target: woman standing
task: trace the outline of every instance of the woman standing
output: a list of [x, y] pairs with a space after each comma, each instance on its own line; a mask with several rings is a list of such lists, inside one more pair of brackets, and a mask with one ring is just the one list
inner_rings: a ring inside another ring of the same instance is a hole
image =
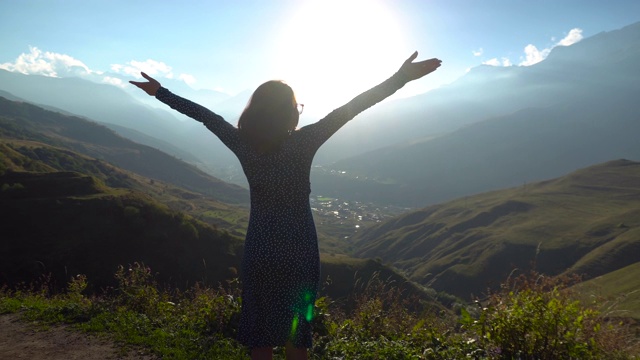
[[286, 359], [307, 359], [307, 350], [312, 344], [311, 320], [320, 278], [320, 265], [316, 231], [309, 202], [310, 188], [310, 171], [313, 158], [319, 147], [347, 122], [361, 112], [388, 97], [410, 81], [418, 79], [434, 71], [442, 64], [437, 58], [416, 62], [416, 52], [406, 60], [395, 74], [385, 81], [360, 95], [312, 125], [296, 129], [301, 109], [291, 88], [282, 81], [268, 81], [257, 88], [239, 119], [237, 128], [206, 108], [173, 94], [154, 79], [143, 73], [146, 82], [130, 82], [174, 109], [202, 123], [222, 141], [239, 159], [250, 186], [251, 207], [241, 274], [242, 286], [242, 309], [239, 333], [239, 341], [251, 348], [252, 359], [271, 359], [273, 346], [286, 346]]

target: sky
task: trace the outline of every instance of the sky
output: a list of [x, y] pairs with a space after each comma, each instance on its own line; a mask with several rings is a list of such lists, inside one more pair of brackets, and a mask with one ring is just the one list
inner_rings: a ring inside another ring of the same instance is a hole
[[484, 64], [495, 66], [529, 66], [542, 61], [555, 46], [567, 46], [603, 31], [615, 30], [640, 21], [640, 1], [632, 0], [302, 0], [238, 0], [214, 1], [112, 0], [0, 0], [0, 69], [57, 77], [80, 76], [123, 87], [143, 70], [160, 81], [181, 81], [196, 89], [212, 89], [232, 95], [255, 88], [266, 80], [281, 79], [290, 84], [296, 92], [298, 101], [305, 104], [305, 112], [318, 113], [338, 107], [356, 95], [392, 75], [413, 51], [419, 51], [418, 59], [441, 58], [443, 66], [426, 78], [410, 83], [398, 92], [397, 97], [416, 95], [453, 82], [472, 68]]

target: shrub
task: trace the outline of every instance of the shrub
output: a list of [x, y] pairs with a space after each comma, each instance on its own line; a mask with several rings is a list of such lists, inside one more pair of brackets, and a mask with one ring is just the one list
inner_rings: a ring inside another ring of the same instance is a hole
[[585, 304], [576, 299], [569, 287], [579, 279], [564, 277], [549, 277], [535, 273], [527, 276], [523, 275], [508, 281], [502, 285], [501, 291], [490, 295], [485, 301], [476, 301], [479, 315], [475, 321], [469, 312], [463, 308], [461, 322], [476, 338], [487, 359], [535, 359], [539, 360], [554, 359], [626, 359], [625, 349], [621, 347], [624, 337], [620, 332], [615, 340], [611, 338], [615, 327], [607, 318], [602, 316], [595, 304]]

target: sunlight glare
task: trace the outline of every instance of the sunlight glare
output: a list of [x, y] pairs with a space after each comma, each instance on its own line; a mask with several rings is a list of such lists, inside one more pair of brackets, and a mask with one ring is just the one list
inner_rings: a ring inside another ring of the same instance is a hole
[[275, 67], [280, 79], [284, 80], [293, 87], [299, 102], [305, 103], [305, 112], [321, 115], [345, 103], [363, 91], [392, 75], [413, 50], [406, 47], [400, 20], [389, 7], [381, 1], [371, 0], [326, 0], [304, 2], [283, 29], [280, 38]]

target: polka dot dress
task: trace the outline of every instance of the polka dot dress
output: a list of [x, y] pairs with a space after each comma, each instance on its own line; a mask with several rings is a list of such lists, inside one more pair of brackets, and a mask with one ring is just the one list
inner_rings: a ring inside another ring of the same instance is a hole
[[299, 348], [312, 346], [311, 320], [320, 278], [320, 265], [316, 231], [309, 202], [310, 188], [310, 171], [313, 158], [318, 148], [345, 123], [362, 111], [392, 94], [407, 82], [399, 72], [386, 81], [362, 94], [316, 123], [294, 131], [274, 152], [259, 154], [240, 138], [238, 130], [218, 115], [199, 105], [175, 95], [163, 87], [158, 90], [156, 97], [172, 108], [202, 123], [220, 139], [239, 159], [250, 186], [251, 207], [241, 274], [242, 286], [242, 309], [238, 340], [251, 348], [283, 346], [288, 342]]

